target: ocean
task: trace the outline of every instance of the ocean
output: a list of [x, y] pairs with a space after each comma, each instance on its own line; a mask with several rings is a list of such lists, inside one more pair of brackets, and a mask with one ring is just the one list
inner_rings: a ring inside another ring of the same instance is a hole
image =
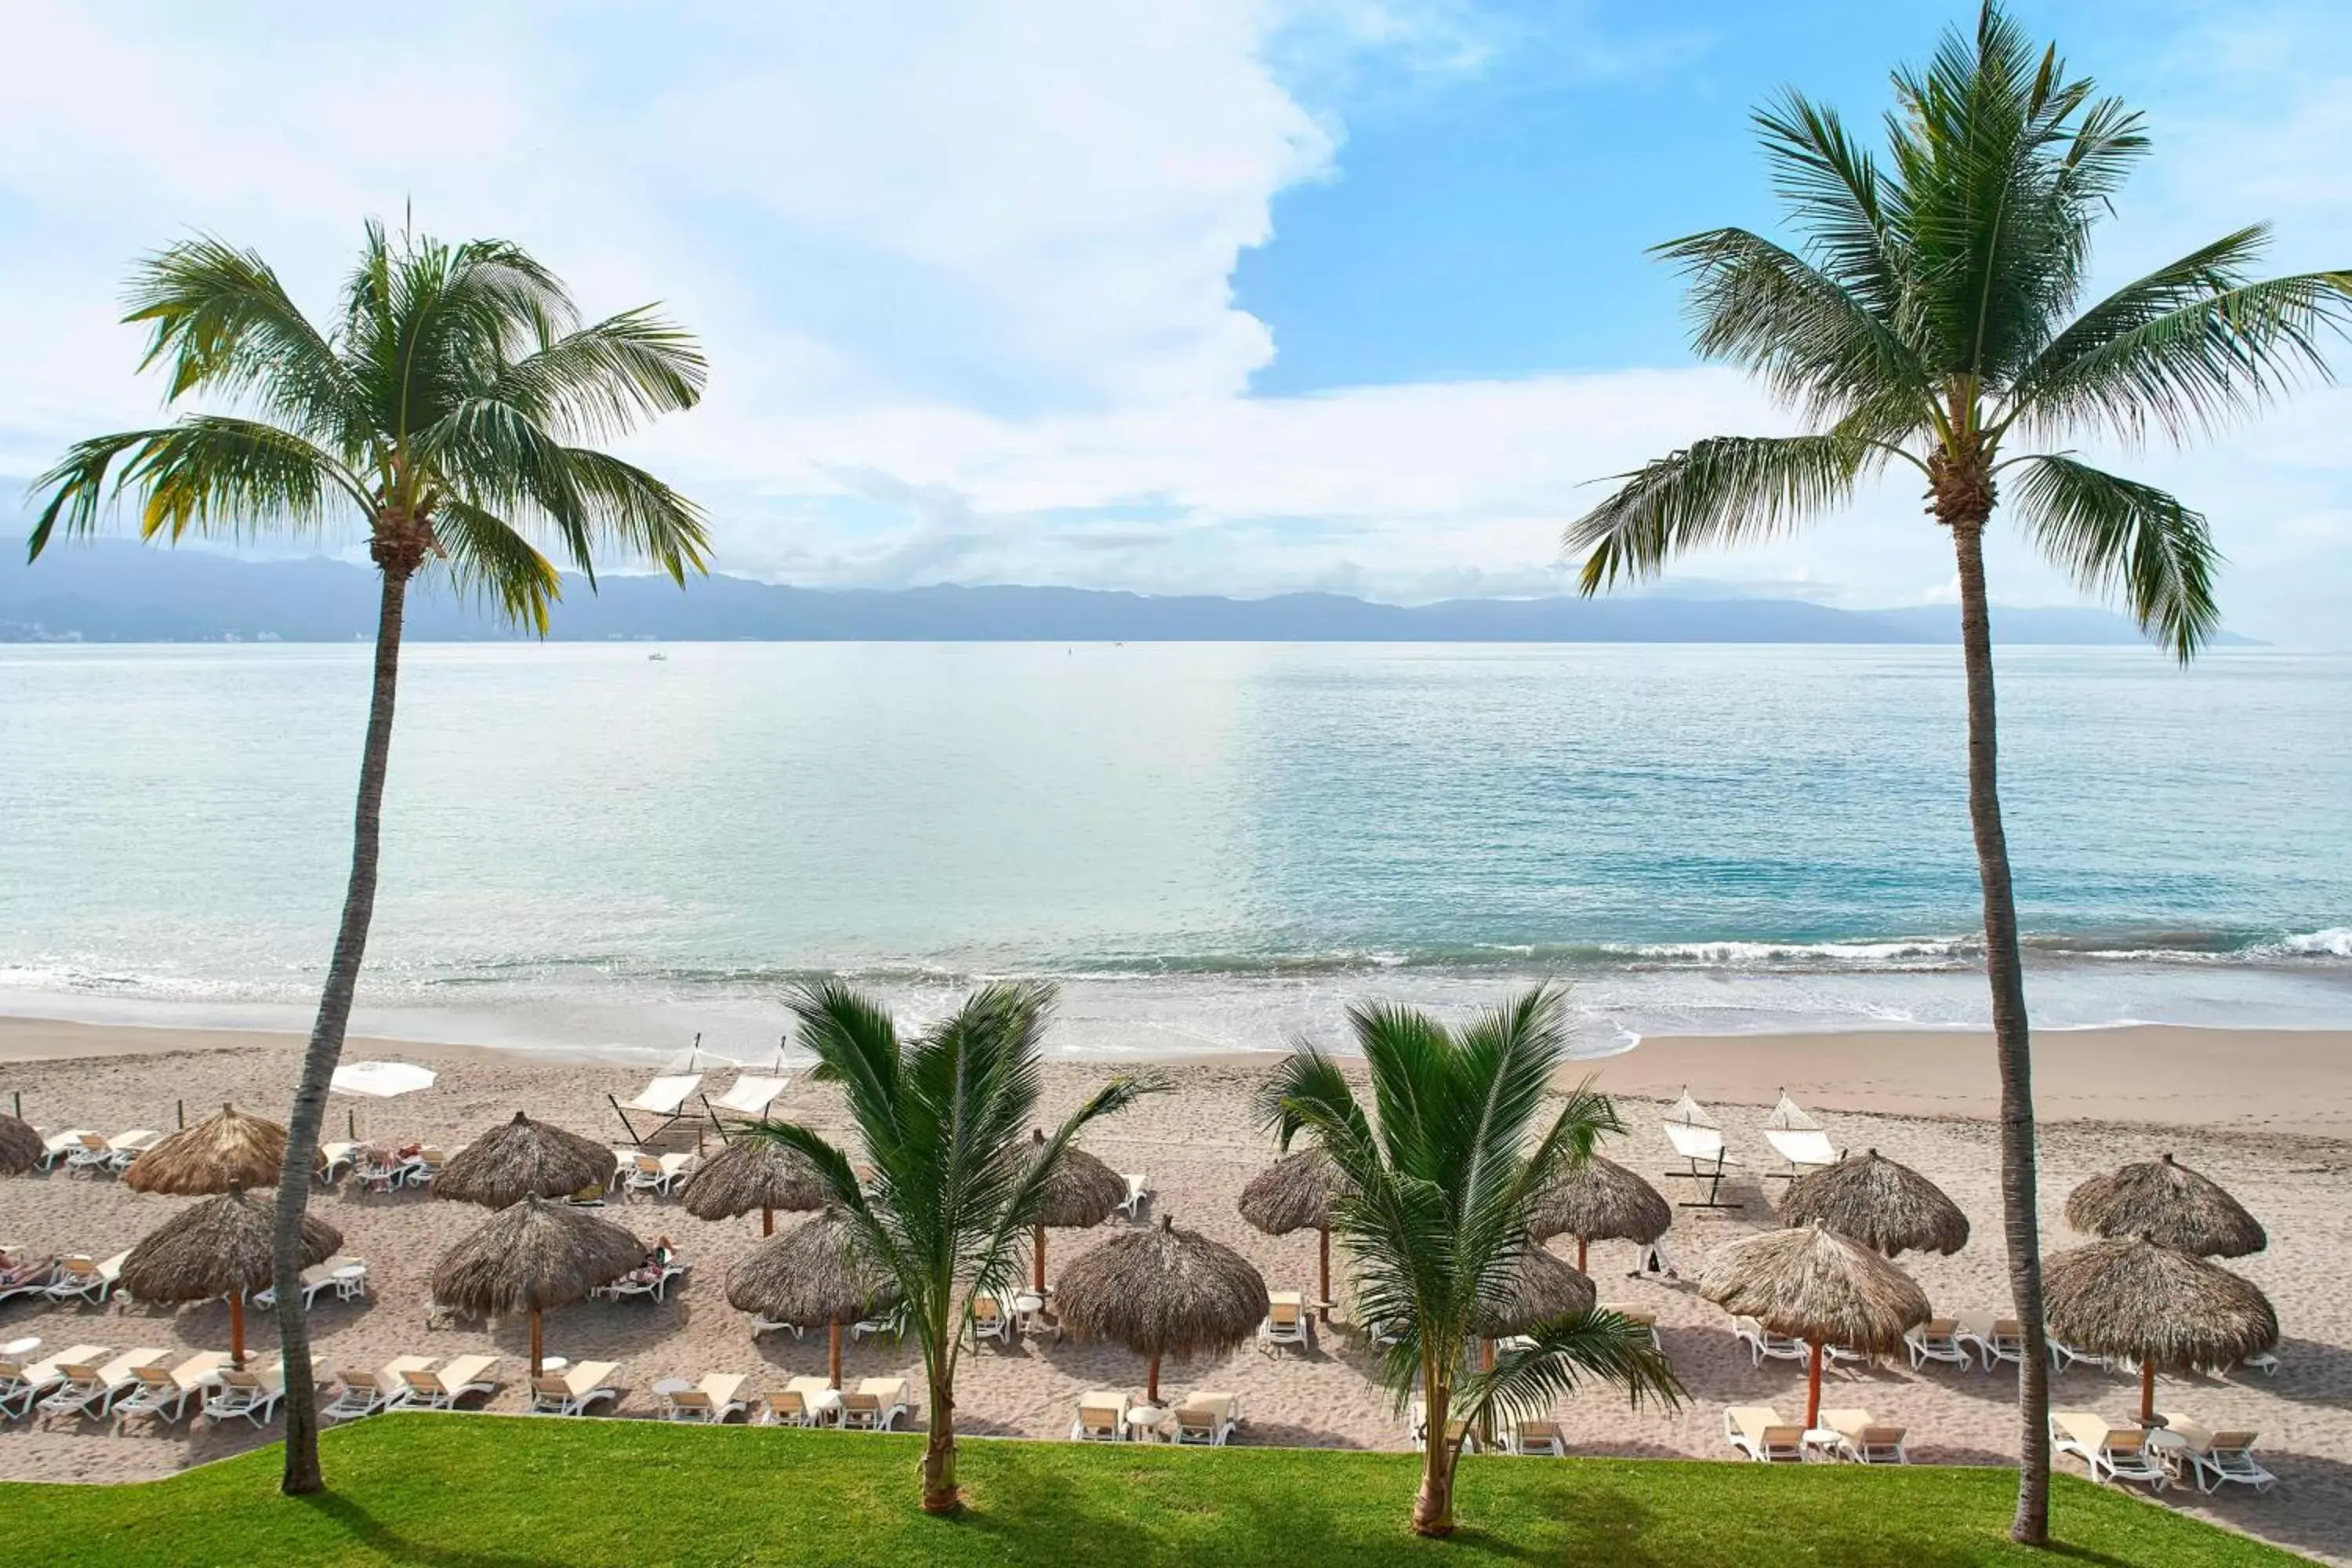
[[[374, 933], [355, 1027], [414, 1037], [654, 1052], [704, 1042], [739, 1058], [774, 1049], [788, 984], [836, 973], [881, 987], [920, 1018], [976, 976], [1048, 975], [1064, 986], [1058, 1050], [1107, 1053], [1274, 1048], [1299, 1032], [1334, 1039], [1347, 1003], [1381, 995], [1453, 1007], [1543, 976], [1570, 984], [1581, 1048], [1605, 1052], [1644, 1032], [1979, 1025], [1985, 1020], [1957, 649], [1803, 646], [618, 644], [412, 646], [405, 652]], [[0, 1011], [131, 1021], [302, 1026], [314, 1002], [341, 893], [368, 673], [364, 646], [0, 647]], [[2044, 1028], [2137, 1021], [2287, 1026], [2352, 1026], [2352, 656], [2224, 649], [2183, 672], [2154, 650], [2032, 648], [1999, 655], [2004, 794], [2036, 1022]]]

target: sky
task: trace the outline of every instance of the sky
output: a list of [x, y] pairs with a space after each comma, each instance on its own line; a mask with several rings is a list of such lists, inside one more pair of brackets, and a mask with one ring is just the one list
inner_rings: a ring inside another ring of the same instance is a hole
[[[9, 1], [12, 69], [0, 83], [0, 495], [16, 496], [75, 437], [152, 421], [162, 389], [134, 375], [140, 334], [118, 321], [122, 278], [136, 257], [199, 228], [262, 251], [304, 306], [324, 315], [369, 215], [440, 236], [513, 238], [563, 275], [592, 316], [656, 300], [707, 346], [709, 395], [624, 447], [709, 509], [721, 571], [814, 586], [1021, 582], [1241, 595], [1318, 588], [1402, 602], [1569, 590], [1559, 535], [1616, 474], [1702, 436], [1794, 427], [1738, 373], [1693, 359], [1675, 277], [1644, 253], [1656, 241], [1724, 223], [1779, 231], [1748, 110], [1790, 85], [1874, 125], [1893, 65], [1923, 58], [1966, 6], [1906, 0], [1689, 0], [1674, 7], [1580, 0], [880, 0], [860, 6], [523, 3], [362, 7]], [[2352, 12], [2313, 0], [2022, 0], [2020, 17], [2148, 115], [2157, 147], [2100, 237], [2098, 289], [2251, 220], [2274, 222], [2276, 270], [2352, 265]], [[2352, 393], [2319, 386], [2191, 451], [2084, 452], [2173, 487], [2209, 515], [2229, 563], [2221, 591], [2232, 629], [2287, 645], [2352, 647]], [[1766, 546], [1689, 557], [1654, 592], [1792, 595], [1860, 608], [1951, 600], [1949, 545], [1894, 479], [1835, 518]], [[1995, 598], [2018, 605], [2079, 603], [2074, 588], [2005, 530], [1990, 551]]]

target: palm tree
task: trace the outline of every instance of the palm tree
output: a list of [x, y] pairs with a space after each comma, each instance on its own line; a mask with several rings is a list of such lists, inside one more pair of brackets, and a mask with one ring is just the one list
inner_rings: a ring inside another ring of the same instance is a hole
[[2046, 1540], [2048, 1458], [2029, 1037], [2011, 880], [1997, 789], [1994, 686], [1981, 541], [2001, 484], [2008, 484], [2028, 537], [2090, 591], [2119, 590], [2142, 628], [2185, 663], [2216, 627], [2215, 552], [2204, 517], [2154, 486], [2097, 468], [2056, 444], [2075, 434], [2136, 444], [2152, 429], [2178, 442], [2262, 406], [2305, 374], [2325, 375], [2321, 338], [2346, 324], [2352, 274], [2330, 271], [2250, 281], [2268, 230], [2256, 226], [2222, 237], [2079, 310], [2094, 226], [2147, 145], [2141, 121], [1987, 4], [1972, 35], [1948, 33], [1927, 69], [1897, 72], [1884, 164], [1852, 138], [1837, 115], [1791, 91], [1755, 115], [1764, 148], [1801, 247], [1793, 250], [1741, 228], [1711, 229], [1657, 247], [1689, 275], [1698, 353], [1747, 366], [1812, 427], [1801, 436], [1707, 438], [1622, 477], [1622, 487], [1566, 531], [1588, 593], [1656, 572], [1676, 552], [1778, 533], [1850, 498], [1863, 480], [1901, 463], [1924, 477], [1927, 513], [1948, 531], [1957, 563], [1968, 708], [1968, 777], [2000, 1076], [2005, 1227], [2015, 1309], [2029, 1338], [2021, 1368], [2021, 1467], [2014, 1538], [2035, 1544]]
[[705, 364], [691, 337], [645, 307], [583, 326], [563, 285], [520, 247], [490, 239], [449, 246], [370, 225], [337, 320], [323, 330], [303, 316], [261, 257], [206, 236], [175, 245], [143, 261], [133, 274], [127, 322], [152, 324], [142, 368], [167, 367], [169, 401], [209, 394], [230, 412], [189, 412], [171, 425], [83, 440], [35, 485], [48, 495], [29, 542], [36, 559], [58, 532], [89, 532], [112, 503], [136, 499], [142, 535], [315, 533], [355, 511], [381, 576], [380, 611], [347, 893], [291, 1115], [276, 1218], [276, 1289], [288, 1381], [285, 1492], [320, 1489], [309, 1353], [299, 1290], [301, 1226], [329, 1082], [339, 1058], [372, 919], [404, 603], [412, 579], [437, 565], [509, 619], [544, 635], [560, 575], [527, 535], [550, 535], [593, 585], [593, 554], [613, 548], [649, 560], [677, 580], [704, 567], [708, 542], [699, 509], [646, 471], [588, 445], [699, 400]]
[[1080, 1129], [1160, 1086], [1139, 1078], [1121, 1076], [1102, 1086], [1036, 1150], [1026, 1134], [1041, 1086], [1040, 1045], [1055, 990], [1040, 983], [994, 984], [975, 991], [953, 1015], [911, 1041], [902, 1042], [887, 1009], [844, 984], [829, 982], [802, 987], [789, 998], [803, 1044], [821, 1058], [817, 1076], [841, 1084], [872, 1170], [864, 1179], [843, 1150], [806, 1126], [779, 1121], [751, 1123], [745, 1133], [793, 1149], [812, 1163], [871, 1256], [898, 1283], [925, 1363], [929, 1417], [920, 1495], [925, 1510], [942, 1513], [959, 1507], [952, 1390], [972, 1294], [1004, 1290], [1016, 1281], [1024, 1242], [1045, 1200], [1047, 1185]]
[[1359, 1319], [1389, 1326], [1399, 1337], [1383, 1351], [1378, 1373], [1402, 1404], [1416, 1394], [1423, 1402], [1423, 1476], [1410, 1521], [1416, 1533], [1444, 1536], [1454, 1530], [1454, 1474], [1467, 1430], [1498, 1414], [1508, 1419], [1537, 1414], [1587, 1376], [1624, 1386], [1636, 1405], [1649, 1396], [1675, 1403], [1681, 1389], [1645, 1331], [1616, 1312], [1593, 1308], [1535, 1325], [1531, 1346], [1506, 1352], [1483, 1371], [1465, 1364], [1465, 1345], [1490, 1337], [1518, 1282], [1534, 1205], [1545, 1187], [1567, 1163], [1590, 1157], [1600, 1135], [1623, 1130], [1607, 1099], [1580, 1088], [1538, 1129], [1546, 1091], [1565, 1047], [1562, 993], [1539, 985], [1454, 1032], [1418, 1010], [1380, 1004], [1350, 1008], [1350, 1028], [1370, 1070], [1376, 1116], [1366, 1116], [1339, 1064], [1317, 1047], [1301, 1043], [1262, 1090], [1261, 1111], [1284, 1145], [1305, 1131], [1344, 1176], [1348, 1187], [1333, 1205], [1334, 1227], [1356, 1263]]

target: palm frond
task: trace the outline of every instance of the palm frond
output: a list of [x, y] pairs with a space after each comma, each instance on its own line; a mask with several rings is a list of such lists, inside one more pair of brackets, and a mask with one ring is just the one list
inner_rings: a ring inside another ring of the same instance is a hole
[[1776, 437], [1711, 437], [1619, 478], [1626, 481], [1615, 493], [1570, 526], [1563, 539], [1568, 551], [1585, 553], [1580, 587], [1588, 595], [1612, 584], [1622, 575], [1633, 580], [1655, 575], [1670, 558], [1696, 549], [1725, 546], [1784, 531], [1851, 496], [1861, 478], [1884, 461], [1882, 449], [1841, 430], [1827, 434]]
[[508, 620], [545, 637], [549, 629], [551, 605], [561, 597], [561, 576], [553, 565], [506, 520], [483, 508], [451, 498], [437, 507], [434, 521], [436, 538], [446, 557], [453, 584], [461, 595], [487, 600]]
[[37, 559], [60, 524], [69, 534], [92, 531], [104, 507], [126, 497], [139, 498], [141, 534], [151, 538], [161, 532], [175, 541], [188, 531], [241, 539], [277, 528], [319, 531], [344, 500], [352, 500], [365, 515], [373, 510], [367, 491], [334, 457], [292, 433], [258, 422], [215, 416], [188, 416], [171, 426], [98, 437], [77, 444], [59, 463], [35, 481], [34, 492], [49, 498], [36, 521], [28, 551]]
[[2120, 588], [2130, 612], [2142, 629], [2185, 662], [2219, 628], [2220, 616], [2211, 584], [2220, 559], [2204, 518], [2162, 489], [2105, 472], [2063, 455], [2046, 455], [2020, 459], [2024, 471], [2017, 494], [2029, 533], [2038, 546], [2087, 590], [2103, 593]]
[[579, 329], [505, 367], [486, 394], [490, 399], [516, 406], [562, 440], [609, 439], [624, 435], [652, 416], [689, 408], [698, 404], [707, 379], [707, 365], [694, 337], [644, 306]]
[[1906, 265], [1901, 237], [1885, 208], [1877, 165], [1849, 134], [1837, 113], [1791, 91], [1754, 115], [1776, 186], [1807, 239], [1807, 251], [1828, 278], [1856, 298], [1872, 317], [1898, 330], [1906, 320]]
[[1685, 1392], [1668, 1360], [1652, 1344], [1650, 1329], [1603, 1307], [1539, 1325], [1527, 1336], [1533, 1343], [1499, 1352], [1492, 1371], [1466, 1373], [1457, 1386], [1455, 1407], [1462, 1418], [1475, 1423], [1491, 1413], [1507, 1422], [1538, 1417], [1588, 1382], [1612, 1384], [1625, 1390], [1633, 1407], [1654, 1401], [1671, 1410], [1678, 1406]]

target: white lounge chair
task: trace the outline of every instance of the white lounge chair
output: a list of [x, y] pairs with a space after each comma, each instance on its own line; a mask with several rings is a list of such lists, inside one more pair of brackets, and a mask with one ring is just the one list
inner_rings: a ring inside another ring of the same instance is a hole
[[1764, 1138], [1790, 1167], [1787, 1173], [1773, 1173], [1784, 1179], [1793, 1178], [1810, 1168], [1822, 1168], [1838, 1163], [1841, 1157], [1819, 1122], [1794, 1104], [1784, 1091], [1763, 1125]]
[[1280, 1291], [1269, 1293], [1269, 1310], [1257, 1332], [1259, 1348], [1270, 1355], [1279, 1355], [1285, 1349], [1292, 1347], [1312, 1348], [1312, 1314], [1307, 1308], [1302, 1291]]
[[115, 1403], [140, 1387], [139, 1369], [160, 1365], [171, 1352], [162, 1347], [144, 1347], [125, 1352], [100, 1365], [92, 1366], [85, 1363], [58, 1362], [58, 1371], [66, 1376], [68, 1384], [41, 1401], [38, 1408], [47, 1413], [78, 1415], [94, 1419], [104, 1419]]
[[0, 1264], [0, 1303], [20, 1295], [47, 1295], [57, 1278], [58, 1259], [53, 1256], [38, 1258], [11, 1253]]
[[982, 1340], [993, 1340], [1001, 1346], [1011, 1347], [1016, 1336], [1016, 1323], [999, 1297], [984, 1293], [976, 1293], [971, 1300], [971, 1329], [975, 1350]]
[[469, 1394], [494, 1395], [501, 1384], [499, 1375], [500, 1357], [477, 1354], [455, 1358], [437, 1371], [413, 1370], [401, 1373], [406, 1393], [399, 1403], [403, 1408], [451, 1409]]
[[[2252, 1453], [2259, 1434], [2247, 1429], [2210, 1431], [2189, 1416], [2164, 1412], [2164, 1439], [2158, 1452], [2172, 1463], [2175, 1478], [2192, 1479], [2200, 1492], [2209, 1494], [2226, 1483], [2244, 1484], [2262, 1493], [2276, 1484], [2276, 1478], [2255, 1459]], [[2182, 1478], [2181, 1467], [2186, 1466], [2189, 1473]]]
[[1599, 1310], [1616, 1313], [1636, 1326], [1646, 1330], [1648, 1340], [1654, 1350], [1663, 1352], [1663, 1344], [1656, 1327], [1656, 1314], [1654, 1310], [1620, 1303], [1601, 1302], [1598, 1304]]
[[1679, 1206], [1706, 1208], [1739, 1208], [1744, 1205], [1720, 1202], [1720, 1186], [1726, 1176], [1738, 1163], [1727, 1153], [1721, 1130], [1711, 1115], [1693, 1100], [1686, 1088], [1662, 1121], [1662, 1126], [1676, 1154], [1685, 1162], [1685, 1169], [1664, 1173], [1670, 1176], [1686, 1177], [1706, 1184], [1706, 1199], [1683, 1201]]
[[[1417, 1446], [1425, 1440], [1428, 1424], [1426, 1404], [1421, 1397], [1415, 1396], [1409, 1401], [1407, 1411], [1408, 1434], [1411, 1441]], [[1481, 1449], [1475, 1435], [1463, 1417], [1450, 1417], [1447, 1423], [1446, 1436], [1448, 1440], [1458, 1445], [1464, 1452], [1476, 1453]]]
[[1119, 1442], [1129, 1440], [1132, 1435], [1127, 1425], [1127, 1416], [1132, 1406], [1129, 1398], [1122, 1390], [1093, 1390], [1081, 1395], [1070, 1435], [1072, 1441], [1089, 1442]]
[[531, 1413], [563, 1416], [585, 1415], [599, 1403], [617, 1400], [620, 1394], [616, 1377], [620, 1363], [609, 1362], [587, 1362], [567, 1367], [561, 1373], [543, 1372], [532, 1381]]
[[663, 1419], [721, 1425], [732, 1415], [749, 1412], [750, 1403], [740, 1393], [749, 1379], [745, 1374], [716, 1373], [704, 1376], [697, 1385], [660, 1391]]
[[317, 1185], [331, 1186], [343, 1174], [352, 1170], [364, 1145], [354, 1141], [338, 1141], [321, 1145], [319, 1152], [320, 1163], [313, 1178]]
[[61, 1163], [69, 1164], [71, 1154], [83, 1147], [82, 1140], [94, 1135], [87, 1129], [69, 1129], [44, 1138], [44, 1152], [36, 1163], [44, 1170], [55, 1170]]
[[102, 1304], [118, 1286], [121, 1268], [128, 1256], [128, 1249], [100, 1262], [93, 1262], [87, 1255], [72, 1255], [58, 1260], [56, 1280], [46, 1291], [50, 1300], [60, 1302], [77, 1300], [91, 1304]]
[[[671, 1064], [678, 1069], [655, 1077], [634, 1099], [625, 1101], [608, 1094], [608, 1101], [612, 1103], [632, 1143], [641, 1146], [686, 1117], [685, 1103], [696, 1091], [704, 1076], [698, 1067], [699, 1035], [696, 1036], [696, 1044]], [[656, 1122], [649, 1131], [641, 1133], [630, 1116], [632, 1110]]]
[[434, 1365], [436, 1358], [425, 1356], [399, 1357], [374, 1372], [345, 1367], [338, 1372], [336, 1394], [321, 1414], [329, 1420], [358, 1419], [379, 1412], [404, 1397], [407, 1389], [401, 1374], [410, 1371], [426, 1371]]
[[1768, 1463], [1802, 1461], [1804, 1428], [1783, 1421], [1772, 1407], [1727, 1407], [1724, 1418], [1725, 1440], [1753, 1461]]
[[1842, 1458], [1864, 1464], [1908, 1464], [1904, 1444], [1906, 1429], [1876, 1421], [1867, 1409], [1835, 1409], [1821, 1412], [1821, 1427], [1837, 1434], [1836, 1454]]
[[2112, 1370], [2116, 1363], [2113, 1356], [2084, 1351], [2045, 1335], [2045, 1344], [2053, 1372], [2064, 1372], [2078, 1364], [2087, 1365], [2098, 1370]]
[[1147, 1173], [1129, 1173], [1123, 1178], [1127, 1184], [1127, 1194], [1117, 1205], [1131, 1221], [1139, 1218], [1143, 1206], [1153, 1194]]
[[885, 1313], [860, 1321], [851, 1325], [852, 1342], [859, 1342], [869, 1334], [890, 1338], [895, 1342], [902, 1339], [906, 1330], [907, 1306], [903, 1302]]
[[771, 1390], [761, 1395], [762, 1423], [809, 1427], [829, 1425], [840, 1413], [840, 1394], [823, 1377], [804, 1376], [793, 1378], [782, 1388]]
[[1223, 1391], [1197, 1391], [1177, 1404], [1171, 1417], [1171, 1433], [1175, 1443], [1223, 1446], [1243, 1420], [1238, 1394]]
[[[332, 1289], [339, 1300], [350, 1300], [366, 1295], [367, 1264], [363, 1258], [336, 1255], [303, 1271], [300, 1278], [303, 1310], [310, 1310], [319, 1294]], [[267, 1287], [250, 1297], [253, 1306], [264, 1308], [275, 1307], [275, 1287]]]
[[1567, 1452], [1564, 1435], [1560, 1423], [1550, 1419], [1517, 1421], [1506, 1427], [1499, 1440], [1504, 1452], [1519, 1457], [1545, 1457], [1564, 1458]]
[[647, 1264], [591, 1291], [592, 1298], [618, 1301], [625, 1300], [649, 1298], [657, 1302], [665, 1300], [667, 1287], [687, 1275], [691, 1266], [674, 1258], [659, 1265]]
[[108, 1141], [109, 1156], [106, 1168], [118, 1174], [126, 1170], [142, 1154], [163, 1142], [164, 1133], [150, 1129], [133, 1129], [121, 1133]]
[[144, 1367], [134, 1370], [141, 1385], [114, 1405], [113, 1414], [119, 1430], [131, 1416], [149, 1416], [168, 1423], [185, 1417], [190, 1403], [212, 1385], [221, 1372], [231, 1366], [233, 1358], [225, 1352], [205, 1352], [188, 1358], [172, 1368]]
[[1905, 1342], [1912, 1367], [1916, 1372], [1928, 1361], [1970, 1368], [1974, 1363], [1969, 1340], [1963, 1338], [1958, 1321], [1953, 1319], [1931, 1319], [1906, 1331]]
[[1757, 1319], [1750, 1317], [1736, 1317], [1733, 1321], [1736, 1340], [1751, 1349], [1751, 1365], [1759, 1367], [1765, 1359], [1783, 1360], [1803, 1363], [1810, 1361], [1811, 1350], [1806, 1342], [1770, 1331]]
[[756, 1314], [752, 1318], [751, 1327], [751, 1337], [755, 1340], [762, 1334], [772, 1331], [790, 1331], [796, 1340], [804, 1337], [804, 1326]]
[[66, 1384], [62, 1367], [68, 1365], [86, 1366], [101, 1362], [111, 1353], [110, 1346], [79, 1343], [37, 1363], [0, 1363], [0, 1417], [29, 1416], [36, 1405]]
[[855, 1391], [843, 1392], [840, 1424], [845, 1429], [885, 1431], [892, 1430], [895, 1423], [910, 1415], [907, 1384], [903, 1378], [871, 1378], [861, 1380]]
[[2074, 1455], [2084, 1461], [2092, 1480], [2138, 1481], [2160, 1491], [2168, 1479], [2158, 1452], [2150, 1448], [2147, 1432], [2137, 1426], [2116, 1428], [2094, 1413], [2053, 1411], [2049, 1416], [2050, 1437], [2055, 1452]]
[[231, 1368], [221, 1371], [201, 1409], [202, 1417], [216, 1425], [229, 1418], [243, 1416], [257, 1427], [266, 1423], [277, 1401], [258, 1372]]
[[66, 1169], [69, 1172], [78, 1170], [92, 1173], [105, 1173], [113, 1172], [114, 1152], [108, 1139], [95, 1132], [83, 1131], [77, 1133], [74, 1143], [64, 1150]]

